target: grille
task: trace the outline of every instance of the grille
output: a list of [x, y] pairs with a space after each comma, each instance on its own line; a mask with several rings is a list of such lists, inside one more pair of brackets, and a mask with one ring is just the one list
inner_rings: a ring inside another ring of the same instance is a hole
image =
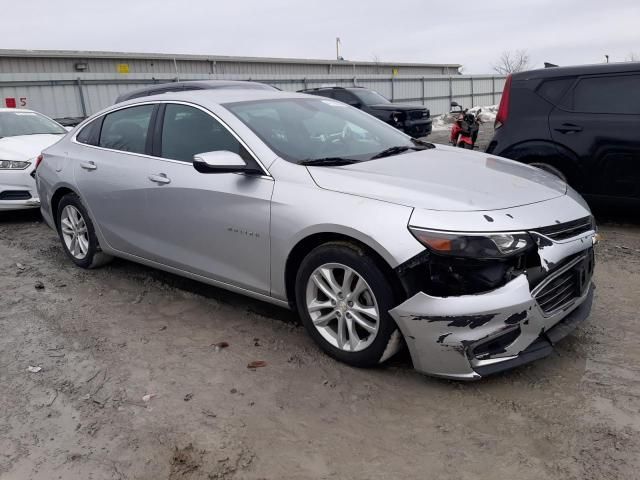
[[31, 198], [31, 194], [27, 191], [17, 190], [9, 190], [0, 192], [0, 200], [27, 200]]
[[588, 216], [574, 221], [562, 223], [546, 227], [543, 227], [533, 230], [554, 240], [561, 240], [570, 238], [586, 232], [595, 228], [592, 217]]
[[409, 114], [409, 119], [415, 120], [425, 118], [429, 116], [429, 112], [426, 110], [417, 110], [415, 111], [410, 111]]
[[588, 287], [593, 273], [593, 249], [588, 254], [581, 257], [576, 261], [571, 261], [569, 268], [560, 269], [558, 274], [538, 291], [533, 294], [539, 306], [546, 315], [550, 314], [563, 307], [576, 298], [582, 296]]

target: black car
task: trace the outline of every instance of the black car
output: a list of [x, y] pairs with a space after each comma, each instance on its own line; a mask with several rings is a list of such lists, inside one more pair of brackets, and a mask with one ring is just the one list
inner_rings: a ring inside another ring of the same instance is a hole
[[565, 180], [588, 199], [621, 199], [640, 200], [640, 63], [619, 63], [570, 67], [555, 67], [513, 74], [507, 78], [495, 123], [495, 134], [486, 152], [534, 165], [553, 173]]
[[432, 125], [429, 109], [414, 105], [405, 105], [392, 103], [377, 92], [361, 87], [324, 87], [303, 90], [299, 92], [322, 96], [334, 99], [360, 109], [386, 122], [413, 137], [423, 137], [431, 133]]
[[115, 102], [116, 104], [127, 100], [164, 93], [194, 90], [217, 89], [241, 89], [264, 90], [278, 90], [277, 88], [269, 85], [257, 82], [243, 81], [211, 80], [205, 80], [203, 81], [194, 81], [172, 82], [151, 85], [119, 95]]

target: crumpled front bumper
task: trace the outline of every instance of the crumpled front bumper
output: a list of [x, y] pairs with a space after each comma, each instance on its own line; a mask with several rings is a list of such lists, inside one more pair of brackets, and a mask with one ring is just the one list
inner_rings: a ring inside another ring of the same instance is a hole
[[[558, 242], [542, 236], [537, 239], [542, 268], [550, 272], [548, 277], [532, 289], [525, 274], [521, 274], [500, 288], [481, 294], [444, 297], [434, 297], [421, 291], [390, 311], [405, 338], [416, 370], [430, 375], [467, 380], [472, 380], [518, 366], [548, 355], [552, 350], [552, 344], [564, 337], [581, 321], [587, 318], [590, 312], [594, 288], [590, 277], [582, 279], [581, 291], [562, 307], [545, 313], [536, 300], [536, 296], [541, 287], [576, 267], [590, 255], [595, 241], [595, 230], [566, 241]], [[499, 348], [486, 349], [493, 342], [498, 342]]]

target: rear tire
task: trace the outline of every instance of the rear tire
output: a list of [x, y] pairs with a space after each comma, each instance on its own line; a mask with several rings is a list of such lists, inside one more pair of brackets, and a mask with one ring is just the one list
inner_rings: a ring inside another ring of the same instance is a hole
[[101, 251], [92, 221], [86, 209], [78, 196], [74, 193], [68, 193], [60, 201], [56, 215], [56, 223], [60, 239], [64, 250], [68, 257], [78, 266], [86, 269], [97, 268], [111, 261], [112, 257]]
[[560, 170], [556, 167], [547, 163], [541, 162], [533, 162], [528, 165], [536, 167], [548, 173], [550, 173], [561, 179], [563, 182], [568, 183], [566, 175]]
[[331, 242], [318, 247], [309, 253], [302, 262], [296, 276], [295, 293], [298, 312], [307, 331], [320, 348], [333, 358], [356, 367], [372, 367], [385, 361], [396, 353], [402, 347], [401, 336], [394, 321], [388, 312], [397, 304], [392, 287], [374, 260], [356, 245], [346, 242]]

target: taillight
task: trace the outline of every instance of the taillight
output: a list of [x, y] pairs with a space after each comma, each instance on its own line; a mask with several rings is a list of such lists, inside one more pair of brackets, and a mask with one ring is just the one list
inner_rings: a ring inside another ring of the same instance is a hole
[[36, 158], [34, 171], [37, 170], [43, 159], [43, 155], [41, 154]]
[[497, 129], [505, 123], [509, 113], [510, 97], [512, 78], [511, 73], [506, 79], [501, 99], [493, 128]]

